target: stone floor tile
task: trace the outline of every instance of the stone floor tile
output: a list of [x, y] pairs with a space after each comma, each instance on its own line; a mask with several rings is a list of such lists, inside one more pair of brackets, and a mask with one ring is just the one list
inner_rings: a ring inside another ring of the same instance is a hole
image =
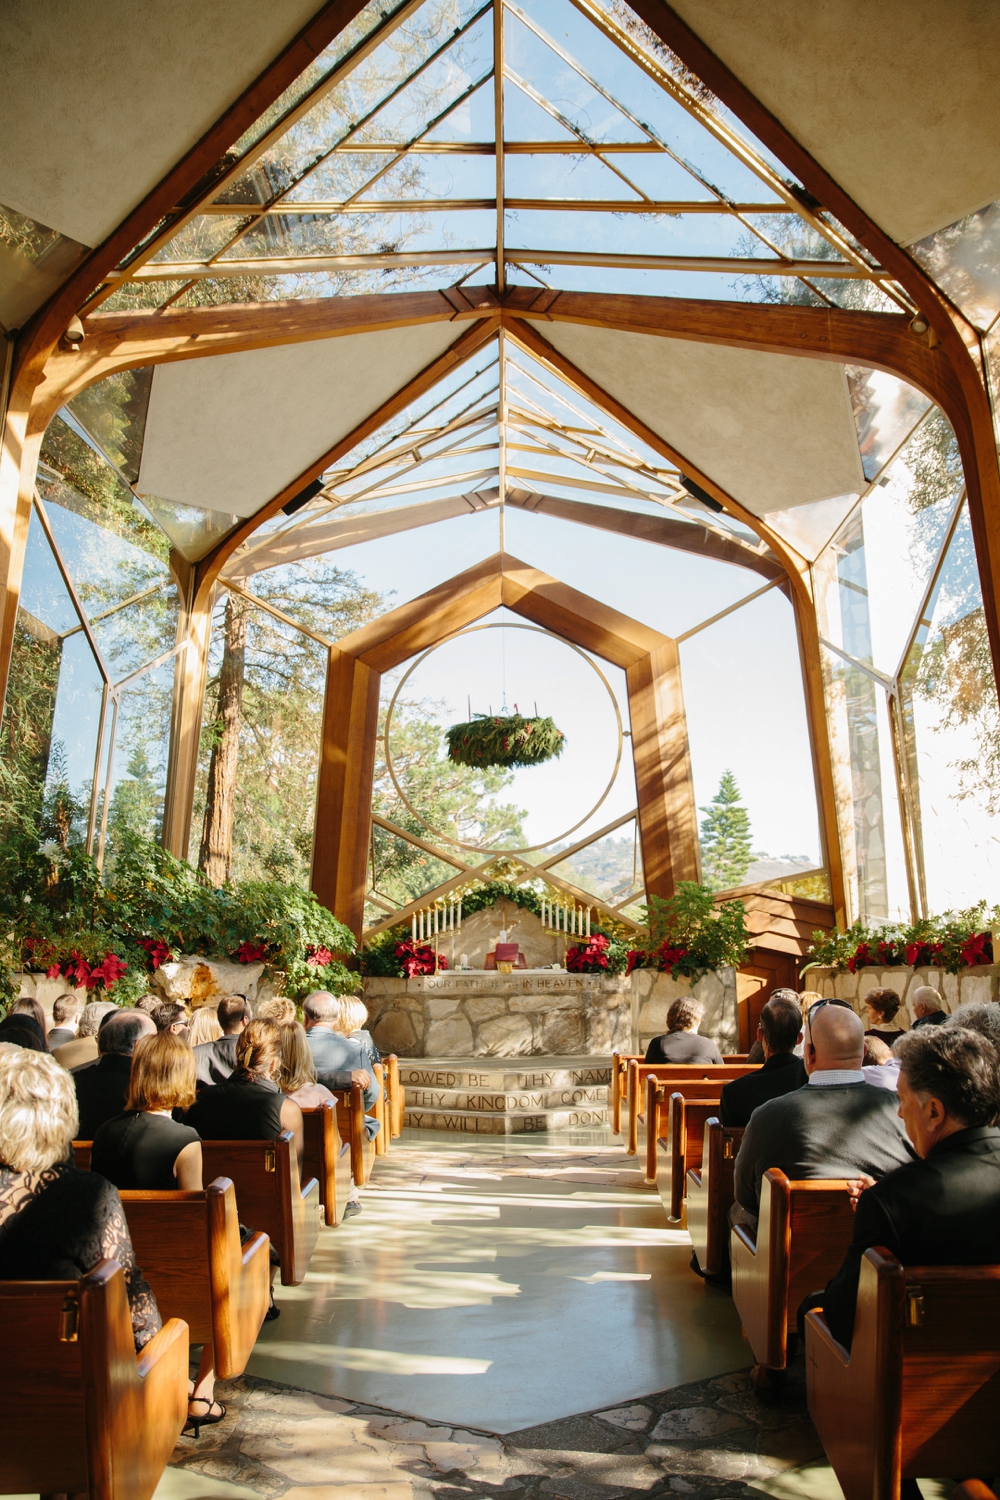
[[745, 1422], [733, 1413], [717, 1410], [707, 1407], [685, 1407], [674, 1409], [663, 1414], [659, 1419], [651, 1434], [654, 1441], [662, 1441], [715, 1438], [746, 1426]]
[[362, 1483], [341, 1485], [335, 1483], [295, 1487], [285, 1492], [284, 1500], [413, 1500], [413, 1486], [405, 1481], [396, 1481], [383, 1484], [366, 1484]]
[[635, 1405], [596, 1413], [597, 1418], [614, 1426], [631, 1431], [643, 1431], [647, 1425], [652, 1415], [651, 1408], [641, 1405]]

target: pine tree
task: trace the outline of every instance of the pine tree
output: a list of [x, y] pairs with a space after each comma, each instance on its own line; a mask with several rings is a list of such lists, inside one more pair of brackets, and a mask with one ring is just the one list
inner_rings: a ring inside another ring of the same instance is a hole
[[752, 861], [752, 845], [749, 815], [740, 802], [740, 793], [733, 773], [726, 769], [721, 778], [719, 788], [710, 805], [699, 809], [706, 815], [701, 824], [701, 843], [704, 884], [716, 891], [734, 888], [741, 884]]

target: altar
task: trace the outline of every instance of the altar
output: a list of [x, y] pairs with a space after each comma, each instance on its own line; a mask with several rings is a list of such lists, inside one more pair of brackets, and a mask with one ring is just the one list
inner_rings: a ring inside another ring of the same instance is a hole
[[546, 969], [522, 969], [506, 974], [495, 971], [448, 972], [411, 978], [365, 978], [364, 997], [369, 1013], [369, 1029], [380, 1050], [404, 1058], [514, 1057], [537, 1056], [608, 1056], [612, 1051], [631, 1051], [633, 1028], [631, 985], [625, 976], [576, 974]]

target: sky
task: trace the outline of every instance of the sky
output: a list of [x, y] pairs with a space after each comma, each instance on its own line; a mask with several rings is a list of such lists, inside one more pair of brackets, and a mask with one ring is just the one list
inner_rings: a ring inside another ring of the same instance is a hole
[[[712, 799], [725, 769], [734, 771], [750, 816], [755, 851], [820, 858], [816, 800], [792, 607], [779, 591], [774, 590], [681, 645], [683, 686], [698, 807]], [[435, 651], [411, 678], [404, 695], [446, 701], [441, 723], [466, 719], [470, 695], [474, 712], [498, 706], [503, 695], [502, 640], [506, 636], [507, 700], [552, 715], [569, 740], [564, 756], [552, 765], [520, 770], [507, 795], [527, 810], [530, 842], [548, 842], [585, 814], [599, 796], [612, 767], [617, 736], [611, 704], [593, 671], [563, 644], [521, 631], [490, 630], [471, 635]], [[506, 551], [668, 635], [678, 635], [761, 587], [761, 577], [744, 569], [519, 510], [507, 510]], [[354, 570], [366, 584], [404, 603], [498, 550], [498, 516], [493, 511], [477, 513], [337, 552], [336, 565]], [[597, 828], [635, 806], [635, 793], [627, 749], [617, 784], [584, 830]], [[623, 673], [601, 664], [619, 699], [624, 726], [628, 728]]]

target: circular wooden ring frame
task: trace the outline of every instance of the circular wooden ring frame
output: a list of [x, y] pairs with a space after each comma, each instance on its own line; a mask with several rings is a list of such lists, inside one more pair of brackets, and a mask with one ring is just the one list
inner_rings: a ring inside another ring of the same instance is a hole
[[[622, 720], [616, 697], [605, 675], [589, 655], [572, 642], [552, 631], [536, 626], [512, 622], [493, 622], [483, 625], [472, 626], [453, 632], [429, 648], [413, 661], [396, 688], [387, 711], [383, 737], [383, 742], [387, 768], [396, 791], [407, 810], [435, 837], [462, 851], [498, 856], [527, 854], [560, 842], [583, 826], [601, 807], [613, 788], [620, 767], [623, 743]], [[404, 792], [396, 775], [389, 743], [393, 715], [398, 698], [410, 677], [429, 655], [444, 645], [465, 635], [493, 629], [517, 629], [546, 635], [566, 646], [580, 656], [595, 673], [604, 687], [612, 704], [617, 728], [617, 753], [610, 778], [600, 797], [585, 815], [564, 832], [535, 845], [506, 849], [461, 841], [435, 828], [411, 803]]]

